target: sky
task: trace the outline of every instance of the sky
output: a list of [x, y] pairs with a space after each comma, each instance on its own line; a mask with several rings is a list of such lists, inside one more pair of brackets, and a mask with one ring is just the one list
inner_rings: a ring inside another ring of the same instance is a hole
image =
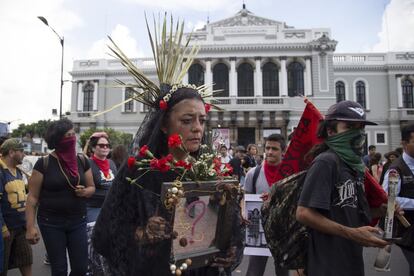
[[[144, 12], [150, 17], [154, 14], [169, 12], [186, 22], [187, 31], [203, 26], [208, 19], [213, 22], [232, 16], [242, 8], [243, 0], [47, 0], [0, 0], [0, 7], [0, 103], [0, 121], [12, 122], [10, 127], [15, 128], [18, 124], [34, 122], [45, 119], [58, 119], [52, 115], [52, 108], [59, 109], [61, 52], [59, 38], [44, 24], [36, 16], [44, 16], [59, 35], [64, 37], [64, 80], [71, 80], [70, 72], [73, 66], [73, 61], [80, 59], [107, 58], [107, 35], [111, 35], [129, 57], [146, 57], [151, 56], [145, 23]], [[382, 52], [393, 51], [414, 51], [414, 0], [244, 0], [247, 9], [259, 16], [283, 22], [296, 28], [331, 28], [333, 39], [339, 41], [336, 53]], [[63, 93], [63, 112], [70, 110], [71, 82], [65, 82]]]

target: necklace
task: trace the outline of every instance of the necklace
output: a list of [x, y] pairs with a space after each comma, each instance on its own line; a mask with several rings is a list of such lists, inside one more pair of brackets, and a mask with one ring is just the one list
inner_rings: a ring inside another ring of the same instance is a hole
[[[72, 185], [68, 177], [64, 171], [58, 157], [56, 157], [59, 167], [67, 182], [70, 187], [75, 190], [77, 189], [76, 187]], [[77, 185], [75, 186], [79, 186], [80, 182], [80, 176], [78, 172], [77, 175]]]

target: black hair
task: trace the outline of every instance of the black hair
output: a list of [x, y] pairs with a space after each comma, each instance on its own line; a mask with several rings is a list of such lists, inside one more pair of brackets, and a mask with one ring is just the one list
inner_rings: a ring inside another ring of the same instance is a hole
[[249, 152], [252, 147], [255, 147], [257, 151], [258, 146], [257, 148], [257, 145], [253, 144], [249, 144], [247, 147], [247, 152]]
[[376, 147], [375, 145], [369, 145], [368, 150], [372, 150], [377, 148]]
[[222, 144], [219, 148], [220, 151], [223, 147], [224, 148], [227, 150], [227, 146], [224, 144]]
[[265, 143], [269, 141], [278, 142], [280, 142], [279, 143], [281, 147], [282, 151], [284, 151], [286, 147], [286, 143], [285, 139], [282, 135], [274, 133], [274, 134], [269, 135], [266, 139], [265, 137]]
[[401, 133], [401, 137], [402, 141], [409, 142], [411, 138], [411, 133], [414, 133], [414, 123], [412, 123], [407, 125], [403, 127], [402, 126]]
[[118, 145], [113, 148], [111, 154], [112, 152], [111, 158], [114, 162], [118, 169], [120, 168], [123, 163], [127, 160], [128, 156], [127, 148], [123, 145]]
[[98, 136], [96, 137], [94, 136], [89, 139], [89, 146], [92, 148], [96, 147], [98, 142], [100, 138], [102, 138], [106, 139], [109, 144], [110, 144], [110, 141], [108, 137], [101, 135], [103, 136]]
[[68, 131], [72, 129], [73, 129], [73, 122], [66, 118], [64, 118], [57, 121], [53, 121], [49, 126], [46, 131], [44, 138], [47, 144], [48, 144], [48, 148], [52, 150], [55, 149], [66, 133]]
[[369, 163], [369, 167], [371, 167], [373, 165], [378, 165], [380, 161], [382, 156], [380, 152], [379, 154], [378, 152], [376, 153], [370, 158]]
[[184, 100], [191, 99], [195, 99], [200, 101], [204, 103], [203, 99], [197, 90], [190, 88], [181, 88], [171, 94], [171, 97], [167, 103], [168, 106], [166, 110], [164, 110], [157, 108], [149, 113], [145, 119], [138, 132], [135, 138], [133, 151], [137, 151], [137, 147], [142, 147], [143, 145], [147, 145], [152, 153], [158, 158], [164, 155], [168, 154], [168, 139], [167, 134], [163, 132], [161, 128], [167, 124], [169, 117], [174, 106], [180, 102]]

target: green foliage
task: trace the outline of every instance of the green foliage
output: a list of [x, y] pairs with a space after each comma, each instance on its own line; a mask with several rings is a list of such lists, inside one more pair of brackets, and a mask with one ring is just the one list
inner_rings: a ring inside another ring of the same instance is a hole
[[11, 135], [16, 138], [20, 138], [28, 136], [28, 137], [33, 138], [34, 136], [38, 136], [43, 138], [48, 127], [51, 123], [52, 122], [49, 118], [49, 120], [41, 120], [35, 123], [29, 124], [28, 125], [24, 124], [19, 124], [18, 128], [13, 130]]
[[79, 140], [82, 150], [83, 149], [87, 141], [91, 135], [95, 132], [99, 132], [103, 131], [107, 133], [111, 142], [112, 147], [119, 145], [123, 145], [127, 147], [129, 146], [132, 141], [133, 137], [133, 135], [132, 134], [120, 132], [110, 128], [98, 129], [94, 128], [90, 128], [82, 133]]

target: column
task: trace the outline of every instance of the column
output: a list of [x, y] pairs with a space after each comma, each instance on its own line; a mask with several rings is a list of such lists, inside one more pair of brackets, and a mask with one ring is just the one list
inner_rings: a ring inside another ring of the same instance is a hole
[[231, 56], [230, 61], [231, 66], [230, 71], [230, 78], [229, 89], [230, 89], [229, 93], [230, 97], [236, 97], [237, 95], [237, 81], [236, 62], [236, 58]]
[[263, 93], [262, 82], [262, 76], [261, 61], [261, 57], [255, 57], [255, 80], [254, 91], [254, 95], [257, 97], [262, 97]]
[[188, 84], [188, 71], [184, 76], [182, 82], [184, 84]]
[[211, 59], [209, 58], [207, 59], [206, 60], [205, 79], [205, 84], [210, 87], [212, 87], [213, 80], [212, 78], [211, 63]]
[[95, 80], [94, 83], [93, 101], [93, 111], [97, 111], [98, 109], [98, 105], [97, 107], [98, 103], [98, 80]]
[[286, 63], [286, 57], [281, 57], [281, 80], [280, 78], [281, 86], [281, 96], [287, 96], [288, 94], [288, 85]]
[[402, 81], [402, 77], [401, 75], [397, 75], [397, 93], [398, 103], [398, 107], [401, 108], [403, 107], [403, 101], [402, 88], [402, 84], [401, 79]]
[[312, 87], [311, 66], [311, 62], [310, 57], [305, 57], [306, 64], [305, 71], [305, 94], [306, 96], [310, 96], [313, 95], [312, 91]]
[[77, 102], [77, 111], [83, 111], [83, 106], [84, 100], [83, 93], [82, 89], [83, 91], [83, 81], [79, 81], [78, 84]]

